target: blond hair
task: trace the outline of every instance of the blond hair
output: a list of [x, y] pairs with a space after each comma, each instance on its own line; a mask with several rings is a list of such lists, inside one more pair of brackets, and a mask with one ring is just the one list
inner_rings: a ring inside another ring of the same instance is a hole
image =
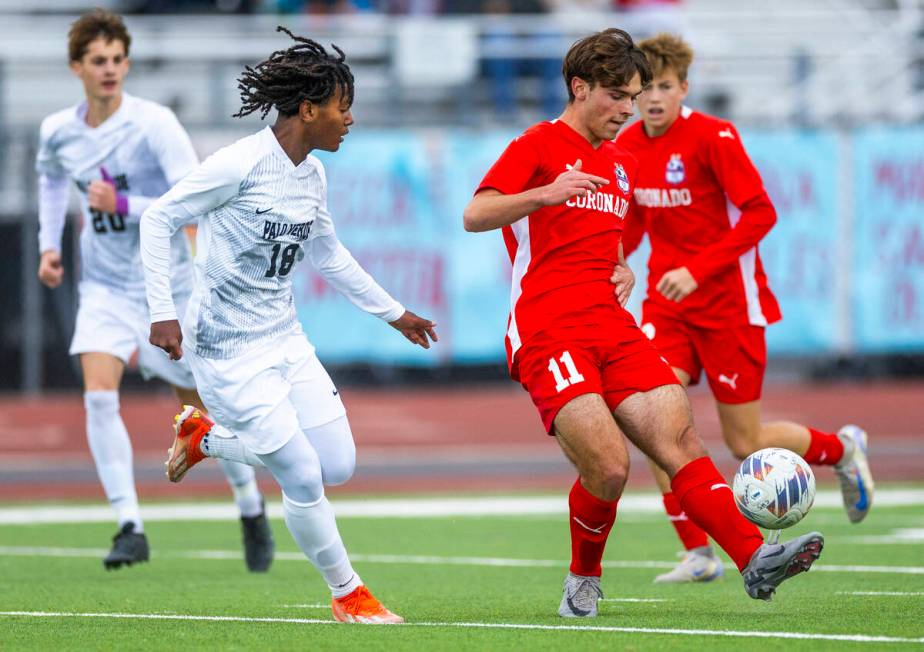
[[686, 80], [689, 68], [692, 62], [694, 54], [692, 48], [679, 36], [666, 33], [660, 33], [653, 37], [648, 38], [640, 42], [638, 46], [645, 54], [654, 76], [658, 77], [669, 71], [673, 71], [681, 82]]

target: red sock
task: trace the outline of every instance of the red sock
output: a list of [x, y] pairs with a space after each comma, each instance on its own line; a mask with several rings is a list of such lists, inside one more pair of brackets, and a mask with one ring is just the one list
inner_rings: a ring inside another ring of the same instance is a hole
[[694, 523], [701, 528], [731, 557], [740, 571], [746, 566], [753, 554], [764, 541], [758, 528], [744, 517], [735, 506], [732, 491], [707, 455], [690, 462], [678, 471], [672, 480], [673, 492], [683, 510]]
[[810, 442], [809, 447], [803, 457], [810, 465], [833, 465], [840, 461], [844, 453], [844, 448], [843, 444], [835, 434], [827, 433], [816, 430], [812, 428], [808, 428], [810, 435]]
[[574, 484], [569, 495], [570, 525], [572, 548], [572, 559], [570, 571], [576, 575], [589, 576], [600, 576], [602, 572], [601, 562], [608, 535], [615, 521], [617, 501], [604, 501], [592, 495], [581, 485], [580, 477]]
[[670, 492], [663, 494], [663, 503], [667, 514], [671, 523], [675, 529], [686, 550], [690, 550], [708, 545], [708, 539], [706, 533], [688, 518], [674, 494]]

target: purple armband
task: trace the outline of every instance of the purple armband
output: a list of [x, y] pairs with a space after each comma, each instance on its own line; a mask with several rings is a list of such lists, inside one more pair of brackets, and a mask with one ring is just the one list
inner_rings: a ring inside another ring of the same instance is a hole
[[129, 197], [120, 193], [116, 193], [116, 213], [125, 216], [129, 215]]

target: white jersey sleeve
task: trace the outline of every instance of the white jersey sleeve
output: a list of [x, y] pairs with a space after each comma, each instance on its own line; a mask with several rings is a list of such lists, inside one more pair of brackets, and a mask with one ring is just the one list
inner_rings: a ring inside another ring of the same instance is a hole
[[56, 133], [68, 120], [67, 111], [60, 111], [45, 118], [41, 123], [39, 135], [39, 144], [35, 167], [39, 175], [45, 175], [51, 177], [67, 177], [68, 171], [58, 155], [54, 137]]
[[49, 176], [42, 173], [39, 178], [39, 249], [40, 253], [51, 250], [60, 251], [62, 234], [65, 223], [69, 196], [68, 179], [64, 176]]
[[[146, 126], [148, 144], [169, 186], [174, 186], [199, 164], [198, 158], [189, 136], [172, 111], [165, 107], [158, 107], [158, 111], [154, 112]], [[129, 215], [139, 219], [143, 214], [159, 197], [155, 196], [133, 195], [128, 195]]]
[[146, 210], [141, 220], [141, 257], [143, 263], [147, 298], [152, 322], [169, 320], [177, 318], [170, 285], [171, 236], [182, 226], [193, 222], [210, 211], [222, 205], [237, 194], [244, 174], [240, 160], [235, 159], [231, 148], [226, 148], [214, 154], [186, 176], [169, 191]]
[[325, 279], [329, 283], [359, 308], [388, 322], [396, 321], [404, 314], [405, 308], [385, 291], [359, 264], [337, 238], [333, 232], [312, 238], [309, 244], [309, 258], [312, 264]]

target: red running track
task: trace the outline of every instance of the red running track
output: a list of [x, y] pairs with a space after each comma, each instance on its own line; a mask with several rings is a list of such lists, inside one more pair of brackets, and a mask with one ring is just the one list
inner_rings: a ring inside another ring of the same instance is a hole
[[[342, 388], [358, 450], [358, 472], [346, 487], [335, 488], [332, 493], [354, 492], [567, 490], [575, 476], [552, 438], [546, 436], [528, 397], [517, 385], [504, 383], [470, 388], [402, 388], [394, 390]], [[763, 408], [765, 420], [792, 420], [823, 429], [835, 430], [844, 423], [856, 422], [870, 431], [872, 467], [878, 480], [907, 481], [924, 479], [920, 461], [924, 458], [924, 381], [853, 384], [773, 384], [765, 389]], [[82, 399], [78, 393], [27, 399], [15, 396], [0, 397], [0, 501], [103, 498], [85, 441]], [[141, 498], [228, 494], [217, 466], [206, 461], [190, 473], [181, 485], [172, 485], [163, 478], [164, 452], [172, 440], [171, 418], [177, 407], [169, 395], [152, 387], [152, 392], [123, 395], [122, 412], [134, 445], [137, 481]], [[736, 463], [722, 444], [711, 396], [700, 387], [690, 391], [696, 423], [720, 469], [730, 478]], [[654, 487], [642, 457], [633, 449], [630, 487]], [[829, 469], [818, 470], [820, 483], [834, 481]], [[264, 475], [260, 484], [273, 494], [272, 480]]]

